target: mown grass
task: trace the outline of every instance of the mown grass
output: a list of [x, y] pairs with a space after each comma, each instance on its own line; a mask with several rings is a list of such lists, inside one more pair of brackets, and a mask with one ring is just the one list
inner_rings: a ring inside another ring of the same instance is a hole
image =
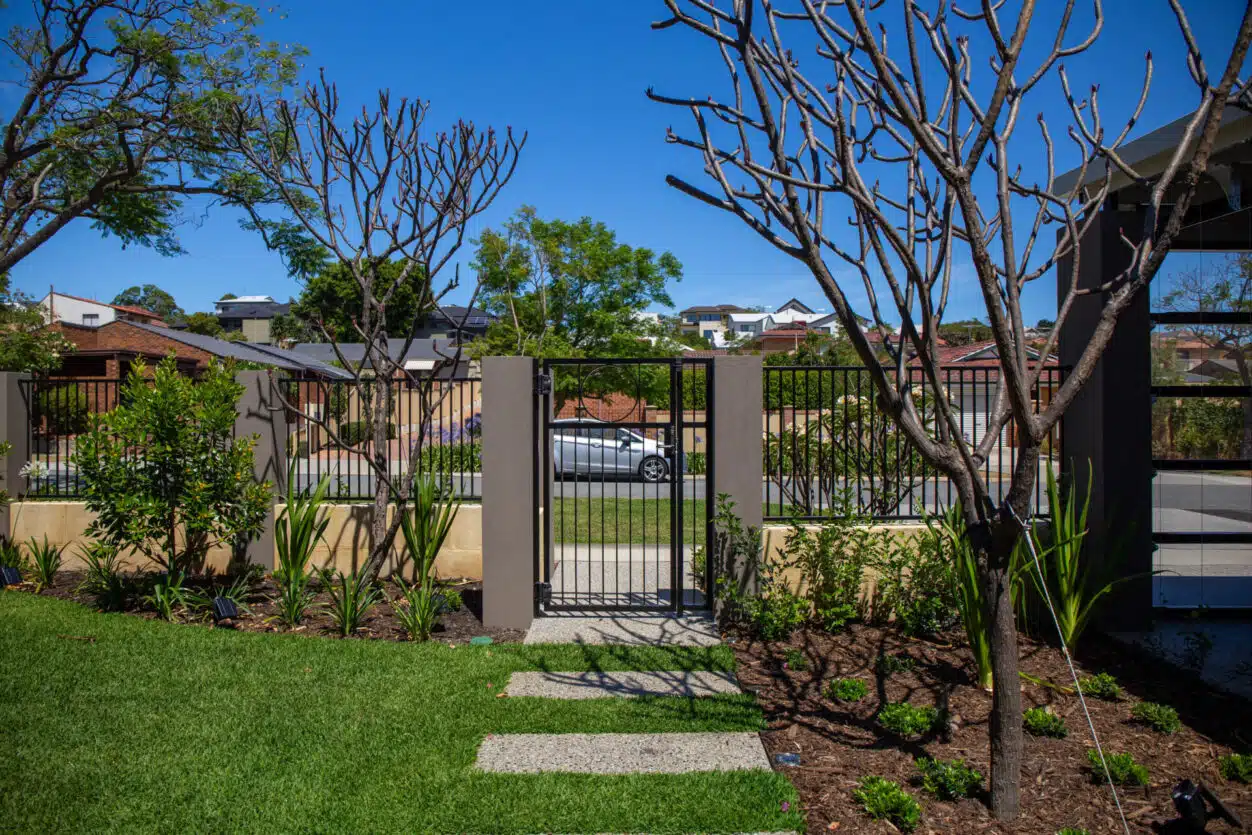
[[496, 697], [514, 670], [729, 669], [734, 659], [726, 648], [698, 649], [418, 645], [211, 630], [95, 613], [73, 603], [3, 591], [0, 604], [0, 820], [16, 831], [168, 831], [585, 832], [772, 831], [798, 829], [796, 794], [784, 777], [771, 772], [616, 776], [483, 774], [472, 770], [476, 749], [484, 735], [518, 732], [624, 732], [758, 729], [762, 716], [750, 698], [555, 701]]
[[[611, 489], [605, 497], [552, 497], [554, 541], [558, 543], [604, 543], [669, 544], [671, 540], [671, 499], [645, 499], [613, 498]], [[705, 499], [683, 499], [682, 541], [685, 546], [703, 545], [706, 537]]]

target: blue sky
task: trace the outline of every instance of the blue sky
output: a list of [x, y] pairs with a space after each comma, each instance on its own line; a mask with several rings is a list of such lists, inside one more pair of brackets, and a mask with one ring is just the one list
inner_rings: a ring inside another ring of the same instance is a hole
[[[685, 277], [671, 292], [678, 307], [701, 302], [776, 305], [795, 295], [818, 309], [828, 306], [805, 268], [758, 239], [737, 220], [686, 198], [664, 184], [667, 172], [697, 177], [690, 155], [664, 143], [666, 125], [687, 129], [683, 112], [648, 102], [643, 93], [650, 86], [669, 94], [701, 96], [726, 89], [719, 57], [704, 42], [676, 30], [651, 32], [649, 23], [666, 15], [661, 0], [563, 0], [450, 3], [439, 0], [371, 0], [351, 6], [329, 0], [300, 0], [267, 25], [267, 36], [308, 47], [307, 73], [323, 67], [339, 84], [344, 103], [360, 107], [379, 87], [432, 101], [431, 123], [437, 125], [461, 118], [530, 132], [517, 175], [476, 229], [498, 224], [522, 204], [534, 205], [542, 216], [571, 219], [586, 215], [609, 225], [624, 243], [673, 252], [685, 266]], [[180, 236], [189, 254], [169, 259], [142, 248], [122, 249], [116, 240], [104, 239], [85, 222], [75, 223], [12, 271], [18, 288], [40, 296], [52, 285], [61, 291], [108, 300], [127, 285], [154, 283], [170, 291], [187, 311], [208, 309], [222, 293], [296, 295], [300, 288], [254, 235], [239, 230], [237, 213], [193, 205]], [[1151, 48], [1157, 61], [1155, 88], [1139, 124], [1141, 132], [1181, 115], [1196, 100], [1166, 0], [1105, 0], [1109, 21], [1094, 54], [1070, 63], [1071, 79], [1079, 90], [1098, 80], [1107, 122], [1126, 114], [1138, 92], [1145, 50]], [[1240, 4], [1232, 0], [1191, 0], [1189, 13], [1214, 74], [1228, 49]], [[949, 319], [981, 314], [981, 301], [967, 269], [956, 285]], [[1052, 315], [1055, 292], [1050, 281], [1040, 281], [1027, 297], [1028, 320]], [[1057, 116], [1059, 84], [1045, 80], [1035, 109]], [[11, 102], [14, 89], [0, 89], [0, 108]], [[1063, 133], [1063, 123], [1052, 121], [1054, 137]], [[7, 14], [24, 15], [21, 0]]]

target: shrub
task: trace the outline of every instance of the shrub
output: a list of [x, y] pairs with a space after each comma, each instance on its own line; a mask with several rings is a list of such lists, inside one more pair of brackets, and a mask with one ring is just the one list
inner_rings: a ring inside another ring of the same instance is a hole
[[52, 585], [61, 566], [63, 547], [53, 546], [44, 535], [42, 542], [38, 541], [32, 536], [27, 543], [27, 548], [30, 555], [31, 568], [34, 579], [35, 591], [38, 592]]
[[707, 473], [707, 457], [705, 452], [691, 452], [686, 455], [687, 474], [696, 475], [703, 475]]
[[1130, 753], [1106, 754], [1102, 765], [1098, 750], [1088, 749], [1087, 756], [1093, 772], [1093, 778], [1096, 783], [1112, 783], [1116, 785], [1145, 786], [1149, 784], [1149, 774], [1147, 768], [1137, 763]]
[[896, 612], [897, 623], [904, 634], [917, 637], [932, 636], [951, 628], [959, 619], [959, 615], [955, 608], [939, 595], [919, 597], [899, 606]]
[[923, 707], [914, 706], [907, 702], [900, 703], [888, 703], [880, 709], [877, 719], [878, 723], [886, 730], [900, 737], [909, 737], [916, 736], [929, 732], [935, 728], [939, 721], [939, 713], [936, 708], [927, 706]]
[[1252, 755], [1240, 754], [1230, 754], [1219, 758], [1219, 770], [1222, 777], [1226, 780], [1243, 783], [1252, 783]]
[[921, 775], [924, 789], [941, 800], [955, 800], [967, 797], [981, 787], [983, 776], [977, 770], [967, 767], [963, 759], [955, 759], [947, 761], [922, 757], [914, 761]]
[[[779, 561], [763, 561], [761, 557], [761, 537], [759, 528], [744, 526], [728, 494], [718, 494], [714, 522], [714, 541], [704, 559], [713, 559], [715, 597], [722, 602], [721, 617], [724, 624], [741, 628], [767, 640], [782, 640], [808, 621], [812, 603], [789, 588], [782, 575], [783, 567]], [[757, 593], [748, 593], [737, 578], [752, 575], [757, 576]]]
[[233, 368], [213, 362], [197, 381], [181, 375], [171, 356], [157, 364], [152, 381], [146, 379], [143, 362], [136, 362], [121, 394], [122, 404], [97, 420], [93, 430], [79, 437], [73, 461], [77, 464], [87, 508], [97, 515], [87, 531], [93, 538], [122, 550], [133, 548], [169, 572], [181, 574], [201, 569], [210, 547], [256, 536], [269, 510], [270, 484], [256, 482], [253, 471], [254, 438], [235, 437], [236, 404], [244, 388], [234, 380]]
[[116, 547], [106, 543], [93, 541], [80, 546], [78, 553], [86, 567], [85, 576], [77, 591], [93, 595], [99, 608], [105, 611], [115, 611], [124, 608], [126, 594], [125, 586], [120, 569], [120, 553]]
[[214, 598], [221, 597], [234, 603], [240, 612], [251, 613], [247, 601], [253, 590], [253, 576], [245, 573], [239, 576], [228, 586], [223, 586], [215, 582], [207, 588], [199, 592], [185, 591], [183, 601], [185, 606], [204, 618], [210, 617]]
[[1055, 834], [1058, 835], [1090, 835], [1089, 830], [1082, 828], [1068, 827], [1064, 827]]
[[346, 575], [342, 572], [333, 572], [324, 569], [321, 573], [322, 583], [331, 598], [329, 608], [330, 614], [342, 637], [349, 637], [358, 630], [365, 616], [381, 597], [381, 592], [375, 584], [366, 582], [364, 576], [358, 576], [356, 572]]
[[1138, 722], [1149, 727], [1158, 733], [1167, 734], [1176, 733], [1181, 727], [1181, 722], [1175, 709], [1169, 706], [1151, 702], [1142, 702], [1133, 706], [1131, 713], [1133, 718]]
[[835, 701], [850, 702], [861, 701], [868, 693], [868, 686], [864, 680], [857, 678], [843, 678], [832, 681], [828, 687], [826, 693], [828, 697]]
[[857, 789], [853, 790], [853, 799], [862, 806], [865, 811], [871, 818], [888, 821], [903, 832], [912, 832], [920, 822], [921, 806], [898, 783], [875, 776], [867, 776], [862, 779]]
[[1055, 713], [1048, 707], [1035, 707], [1025, 711], [1023, 715], [1023, 729], [1028, 733], [1034, 736], [1061, 739], [1067, 736], [1068, 730], [1064, 719]]
[[[372, 438], [373, 432], [372, 426], [366, 421], [360, 420], [341, 424], [338, 429], [338, 435], [341, 442], [344, 446], [355, 446]], [[386, 426], [386, 438], [391, 441], [397, 437], [396, 425], [392, 422], [388, 422]]]
[[892, 617], [901, 631], [910, 636], [930, 636], [951, 628], [959, 619], [956, 602], [955, 577], [949, 558], [945, 553], [943, 539], [933, 536], [924, 536], [914, 540], [902, 539], [893, 543], [875, 567], [879, 577], [876, 583], [872, 610], [874, 621], [885, 622]]
[[330, 518], [321, 511], [330, 482], [329, 476], [323, 476], [311, 492], [295, 490], [295, 461], [289, 468], [287, 484], [288, 488], [284, 509], [276, 520], [275, 535], [279, 563], [273, 575], [280, 592], [276, 602], [279, 620], [293, 627], [301, 623], [315, 596], [311, 588], [313, 576], [308, 566], [314, 549], [323, 538]]
[[916, 665], [916, 661], [910, 656], [899, 654], [884, 654], [879, 655], [876, 662], [876, 669], [883, 674], [887, 674], [912, 671]]
[[746, 600], [744, 609], [748, 627], [756, 634], [766, 640], [784, 640], [807, 622], [811, 605], [801, 596], [792, 592], [781, 584], [770, 586], [760, 594]]
[[791, 671], [801, 672], [809, 670], [810, 664], [808, 659], [800, 649], [791, 648], [786, 651], [784, 664]]
[[424, 473], [481, 472], [481, 441], [475, 440], [444, 445], [424, 446], [420, 450], [419, 470]]
[[36, 397], [37, 412], [43, 418], [45, 426], [50, 433], [58, 435], [76, 435], [86, 431], [89, 427], [90, 410], [86, 393], [79, 385], [71, 383], [41, 386]]
[[1120, 687], [1114, 677], [1107, 673], [1100, 673], [1093, 676], [1087, 676], [1079, 679], [1078, 686], [1084, 696], [1088, 696], [1107, 701], [1117, 701], [1121, 695]]
[[782, 547], [789, 561], [801, 570], [802, 584], [823, 627], [832, 632], [840, 630], [850, 621], [864, 614], [861, 593], [866, 569], [875, 563], [878, 555], [884, 551], [887, 540], [883, 533], [858, 524], [863, 520], [852, 513], [836, 515], [816, 530], [794, 521]]

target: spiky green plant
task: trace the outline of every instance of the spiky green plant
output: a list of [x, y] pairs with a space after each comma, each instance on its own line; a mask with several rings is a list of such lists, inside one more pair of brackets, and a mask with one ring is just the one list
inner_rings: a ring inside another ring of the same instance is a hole
[[459, 509], [459, 500], [441, 488], [436, 478], [429, 472], [415, 477], [410, 508], [401, 518], [401, 530], [408, 556], [413, 564], [414, 583], [410, 585], [398, 578], [403, 603], [392, 603], [397, 615], [412, 640], [423, 641], [428, 639], [445, 607], [443, 595], [439, 591], [435, 562], [441, 548], [452, 528]]
[[1073, 482], [1063, 491], [1052, 468], [1048, 466], [1046, 473], [1046, 492], [1051, 513], [1049, 531], [1045, 534], [1041, 522], [1034, 523], [1030, 534], [1040, 561], [1042, 577], [1031, 559], [1026, 566], [1040, 596], [1050, 599], [1063, 642], [1072, 647], [1080, 638], [1096, 609], [1096, 604], [1119, 584], [1145, 575], [1141, 574], [1115, 576], [1106, 563], [1101, 570], [1096, 570], [1089, 561], [1084, 559], [1082, 546], [1088, 532], [1087, 525], [1092, 485], [1088, 478], [1085, 494], [1080, 504]]
[[27, 548], [30, 556], [31, 568], [34, 579], [35, 591], [38, 592], [52, 585], [61, 566], [64, 546], [56, 546], [51, 544], [45, 535], [41, 541], [37, 541], [32, 535], [27, 544]]
[[97, 606], [105, 611], [113, 611], [123, 609], [126, 596], [126, 587], [121, 574], [120, 551], [116, 546], [106, 542], [92, 541], [79, 547], [78, 555], [85, 565], [85, 576], [78, 588], [78, 592], [90, 594], [95, 598]]
[[329, 515], [323, 512], [323, 506], [330, 484], [330, 476], [323, 476], [312, 491], [296, 491], [295, 486], [294, 460], [288, 474], [286, 503], [276, 522], [275, 528], [278, 564], [273, 576], [280, 592], [274, 602], [278, 610], [278, 619], [292, 628], [300, 624], [315, 598], [312, 588], [313, 574], [309, 567], [313, 551], [322, 540], [329, 522]]
[[927, 518], [926, 522], [931, 536], [940, 536], [950, 556], [954, 573], [958, 612], [976, 664], [978, 686], [986, 690], [992, 689], [992, 672], [990, 639], [992, 626], [978, 569], [977, 556], [970, 540], [962, 510], [959, 503], [947, 509], [937, 525]]
[[328, 609], [342, 637], [349, 637], [359, 629], [365, 616], [381, 597], [381, 592], [377, 585], [367, 581], [365, 577], [354, 572], [347, 574], [322, 570], [321, 575], [322, 583], [331, 599]]
[[143, 597], [143, 602], [155, 610], [158, 616], [163, 620], [174, 621], [176, 608], [185, 605], [184, 576], [178, 572], [171, 572], [158, 578], [152, 586], [150, 593]]

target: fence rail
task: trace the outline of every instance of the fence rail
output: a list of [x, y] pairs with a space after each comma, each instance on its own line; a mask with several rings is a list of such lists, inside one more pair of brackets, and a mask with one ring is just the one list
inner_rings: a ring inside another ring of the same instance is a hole
[[[868, 369], [860, 367], [767, 366], [764, 370], [764, 507], [766, 520], [817, 519], [834, 512], [850, 511], [882, 520], [919, 519], [957, 501], [954, 485], [925, 461], [884, 413]], [[942, 390], [957, 420], [959, 432], [974, 446], [983, 440], [997, 397], [999, 373], [995, 367], [955, 368], [940, 369]], [[981, 470], [994, 500], [1006, 492], [1017, 459], [1016, 426], [1003, 427]], [[936, 420], [936, 392], [917, 368], [907, 371], [916, 409], [931, 428]], [[1045, 368], [1033, 396], [1036, 406], [1046, 404], [1061, 381], [1060, 368]], [[1062, 460], [1059, 429], [1045, 443], [1041, 467]], [[1046, 513], [1046, 498], [1041, 484], [1036, 486], [1032, 511]]]
[[[415, 455], [418, 459], [416, 473], [433, 473], [460, 498], [475, 500], [481, 498], [481, 380], [476, 377], [452, 377], [432, 380], [391, 380], [373, 384], [360, 393], [353, 383], [311, 379], [290, 379], [283, 381], [283, 395], [287, 405], [288, 444], [287, 454], [299, 487], [315, 484], [322, 476], [330, 476], [330, 497], [346, 501], [373, 499], [377, 477], [370, 460], [381, 452], [391, 478], [404, 477]], [[385, 385], [384, 402], [388, 412], [385, 447], [376, 451], [369, 419], [375, 385]]]
[[27, 437], [30, 459], [23, 491], [25, 495], [56, 499], [80, 498], [83, 486], [74, 458], [78, 436], [89, 429], [93, 415], [110, 412], [123, 398], [125, 380], [97, 378], [34, 378], [21, 381], [20, 390], [27, 409]]

